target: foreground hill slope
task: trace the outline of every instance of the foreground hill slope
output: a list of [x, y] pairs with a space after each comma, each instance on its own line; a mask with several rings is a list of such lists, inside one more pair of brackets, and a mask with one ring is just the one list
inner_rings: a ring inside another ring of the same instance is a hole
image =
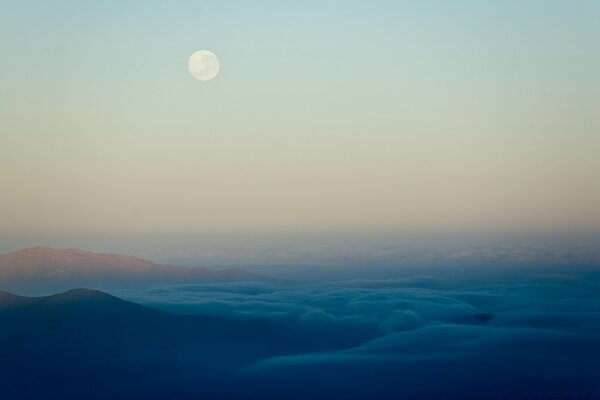
[[209, 316], [174, 315], [135, 304], [95, 290], [75, 289], [58, 295], [39, 297], [24, 297], [0, 291], [0, 398], [43, 398], [47, 399], [58, 398], [165, 398], [175, 395], [177, 399], [197, 393], [196, 386], [209, 393], [213, 390], [223, 393], [227, 392], [222, 383], [229, 375], [258, 361], [280, 354], [290, 354], [315, 348], [305, 337], [265, 319], [238, 321]]

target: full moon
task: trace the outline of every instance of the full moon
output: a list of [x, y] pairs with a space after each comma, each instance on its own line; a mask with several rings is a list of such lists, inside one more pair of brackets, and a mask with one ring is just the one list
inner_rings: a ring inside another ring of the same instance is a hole
[[203, 81], [207, 81], [212, 79], [219, 73], [219, 61], [216, 55], [210, 51], [206, 50], [200, 50], [193, 53], [188, 60], [188, 69], [191, 75], [196, 79]]

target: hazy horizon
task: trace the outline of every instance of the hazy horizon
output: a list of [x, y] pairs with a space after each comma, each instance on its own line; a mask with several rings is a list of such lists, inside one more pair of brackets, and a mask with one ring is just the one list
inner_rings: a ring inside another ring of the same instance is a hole
[[318, 278], [320, 274], [327, 279], [337, 275], [345, 275], [374, 273], [380, 275], [424, 271], [442, 266], [448, 270], [475, 267], [487, 270], [518, 267], [526, 269], [534, 268], [563, 269], [598, 265], [600, 261], [600, 232], [545, 232], [451, 232], [439, 233], [363, 232], [327, 233], [323, 232], [231, 233], [195, 233], [197, 234], [92, 234], [0, 235], [0, 254], [31, 247], [51, 247], [59, 249], [79, 248], [95, 252], [132, 255], [158, 263], [185, 266], [201, 266], [218, 268], [239, 267], [273, 276], [302, 275]]

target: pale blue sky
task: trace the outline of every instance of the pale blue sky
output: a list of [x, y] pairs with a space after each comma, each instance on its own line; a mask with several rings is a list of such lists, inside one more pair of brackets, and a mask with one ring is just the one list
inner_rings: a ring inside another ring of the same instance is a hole
[[[0, 170], [2, 232], [68, 231], [107, 232], [345, 229], [451, 230], [556, 229], [600, 229], [600, 141], [599, 137], [600, 3], [593, 1], [460, 1], [270, 1], [101, 1], [0, 1], [0, 48], [3, 54], [0, 81]], [[196, 82], [185, 70], [190, 53], [206, 48], [220, 56], [220, 75], [211, 82]]]

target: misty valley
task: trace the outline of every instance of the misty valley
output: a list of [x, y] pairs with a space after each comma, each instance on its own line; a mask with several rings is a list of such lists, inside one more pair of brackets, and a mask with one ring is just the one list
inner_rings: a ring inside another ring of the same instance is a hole
[[[131, 257], [72, 250], [33, 248], [0, 256], [0, 273], [5, 291], [0, 293], [0, 397], [8, 399], [77, 399], [81, 398], [148, 399], [259, 399], [270, 398], [293, 399], [441, 399], [594, 399], [600, 397], [600, 275], [591, 268], [574, 268], [541, 275], [527, 269], [511, 274], [488, 273], [472, 277], [467, 271], [421, 275], [407, 272], [402, 276], [309, 282], [275, 279], [241, 270], [217, 272], [208, 269], [189, 272]], [[58, 286], [85, 282], [92, 286], [53, 292]], [[19, 295], [20, 287], [36, 288], [36, 296]], [[18, 265], [19, 275], [8, 265]]]

